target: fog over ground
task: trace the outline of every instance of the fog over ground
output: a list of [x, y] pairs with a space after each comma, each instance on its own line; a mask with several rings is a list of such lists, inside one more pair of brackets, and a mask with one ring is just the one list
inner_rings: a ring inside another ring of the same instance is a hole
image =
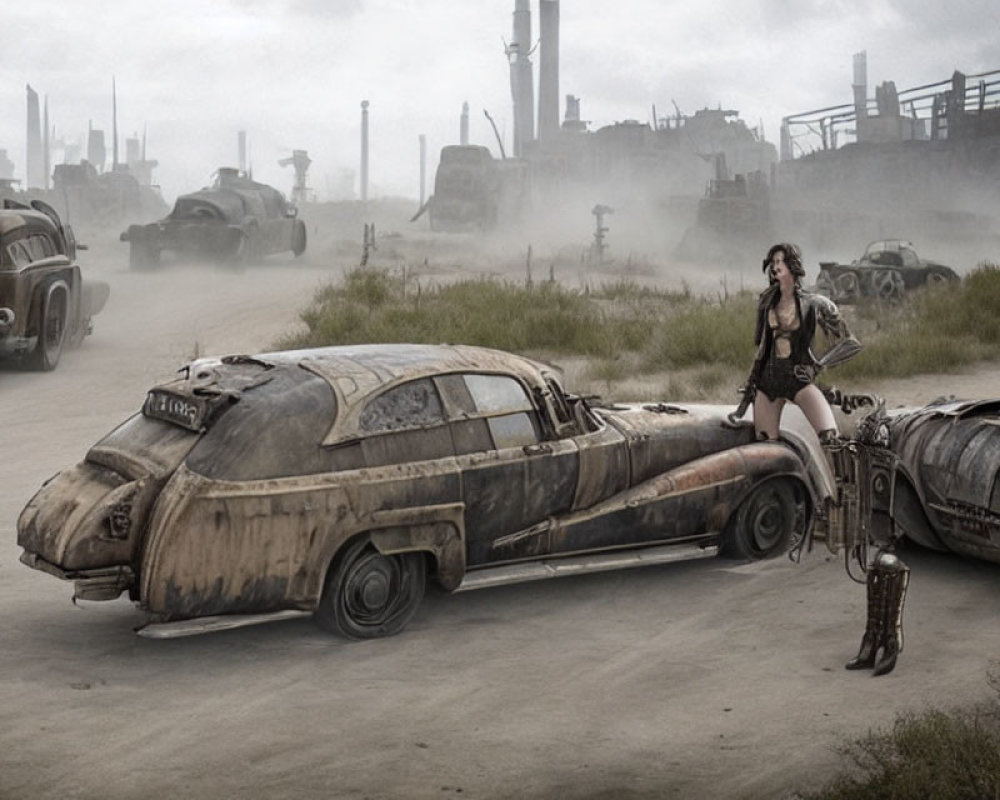
[[[237, 131], [247, 130], [254, 176], [289, 192], [293, 171], [276, 163], [295, 149], [306, 149], [313, 161], [309, 180], [320, 201], [330, 195], [346, 169], [358, 173], [361, 100], [371, 101], [371, 196], [419, 194], [418, 135], [427, 135], [429, 176], [441, 147], [458, 141], [461, 103], [470, 103], [470, 141], [498, 149], [482, 109], [490, 110], [510, 146], [512, 113], [504, 41], [511, 38], [513, 0], [425, 0], [240, 0], [149, 2], [111, 5], [94, 0], [6, 3], [2, 15], [4, 42], [0, 65], [0, 144], [16, 164], [16, 178], [25, 178], [25, 84], [46, 97], [57, 140], [84, 143], [88, 122], [107, 132], [110, 155], [112, 75], [116, 78], [121, 156], [125, 137], [146, 132], [148, 157], [160, 161], [153, 175], [168, 199], [208, 183], [215, 168], [237, 162]], [[614, 5], [596, 0], [562, 1], [560, 92], [581, 97], [581, 115], [596, 127], [625, 119], [646, 121], [677, 106], [687, 115], [703, 107], [738, 109], [751, 127], [762, 123], [766, 139], [776, 143], [781, 116], [851, 101], [852, 54], [867, 50], [869, 87], [893, 79], [900, 90], [945, 79], [956, 69], [972, 74], [999, 67], [994, 45], [1000, 10], [995, 0], [955, 0], [945, 5], [917, 0], [846, 2], [839, 0], [728, 0], [691, 4], [636, 0]], [[532, 3], [534, 38], [538, 35], [537, 2]]]

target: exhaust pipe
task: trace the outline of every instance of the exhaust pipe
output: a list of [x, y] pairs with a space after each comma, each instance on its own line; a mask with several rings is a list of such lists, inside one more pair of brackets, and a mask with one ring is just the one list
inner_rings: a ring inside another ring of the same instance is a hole
[[12, 309], [5, 307], [0, 307], [0, 331], [4, 331], [12, 327], [15, 321], [15, 314]]

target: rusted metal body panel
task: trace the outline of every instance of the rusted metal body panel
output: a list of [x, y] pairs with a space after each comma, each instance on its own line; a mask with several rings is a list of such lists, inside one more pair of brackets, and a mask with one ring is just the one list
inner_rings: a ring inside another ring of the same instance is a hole
[[902, 473], [907, 483], [903, 498], [917, 498], [922, 515], [911, 522], [904, 516], [903, 529], [923, 544], [946, 548], [965, 555], [1000, 563], [1000, 399], [975, 402], [938, 402], [916, 410], [896, 412], [890, 424], [892, 450], [899, 455]]
[[48, 370], [55, 367], [64, 346], [78, 345], [91, 330], [91, 320], [103, 307], [109, 295], [108, 285], [102, 282], [84, 283], [80, 268], [75, 262], [76, 244], [69, 226], [63, 225], [52, 208], [36, 199], [34, 208], [6, 200], [0, 214], [0, 356], [20, 359], [39, 369]]
[[143, 409], [94, 446], [85, 460], [44, 485], [20, 515], [17, 538], [30, 565], [76, 582], [78, 596], [107, 596], [124, 589], [158, 621], [322, 608], [339, 560], [369, 542], [371, 571], [352, 577], [345, 603], [362, 606], [395, 579], [387, 564], [405, 565], [416, 552], [446, 591], [458, 588], [467, 574], [521, 563], [673, 544], [715, 546], [746, 496], [767, 480], [787, 479], [796, 499], [795, 522], [807, 527], [824, 486], [802, 441], [790, 432], [788, 444], [751, 442], [750, 426], [723, 427], [727, 407], [648, 405], [593, 407], [560, 389], [557, 369], [515, 355], [463, 346], [367, 345], [199, 360], [187, 366], [183, 377], [151, 389]]

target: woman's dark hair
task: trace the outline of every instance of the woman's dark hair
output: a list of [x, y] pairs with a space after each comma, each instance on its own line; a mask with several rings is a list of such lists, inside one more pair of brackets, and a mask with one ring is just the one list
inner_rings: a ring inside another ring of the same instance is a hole
[[806, 272], [802, 264], [800, 248], [792, 243], [779, 243], [772, 246], [769, 250], [762, 264], [762, 271], [767, 272], [772, 265], [776, 253], [780, 251], [784, 252], [784, 261], [790, 272], [798, 281], [805, 276]]

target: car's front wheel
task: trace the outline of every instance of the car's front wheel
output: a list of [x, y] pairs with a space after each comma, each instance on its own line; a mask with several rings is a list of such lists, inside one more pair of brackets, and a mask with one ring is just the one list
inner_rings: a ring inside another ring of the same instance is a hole
[[412, 617], [423, 597], [426, 580], [426, 568], [423, 553], [382, 555], [365, 536], [350, 543], [335, 560], [328, 573], [323, 593], [315, 615], [317, 623], [326, 630], [352, 639], [365, 639], [393, 635], [402, 630]]
[[788, 548], [800, 518], [796, 494], [796, 486], [789, 478], [771, 478], [755, 487], [740, 505], [730, 519], [723, 536], [721, 551], [724, 556], [754, 560], [776, 556]]

